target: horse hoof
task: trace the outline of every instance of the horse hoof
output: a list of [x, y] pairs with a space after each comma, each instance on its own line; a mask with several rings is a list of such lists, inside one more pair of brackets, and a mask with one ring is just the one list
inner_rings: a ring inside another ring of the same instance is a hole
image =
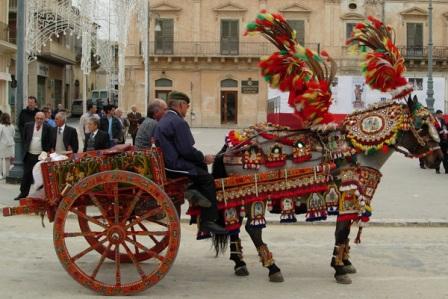
[[352, 281], [349, 276], [345, 274], [340, 274], [342, 275], [337, 275], [333, 276], [335, 277], [337, 283], [344, 284], [351, 284], [352, 282]]
[[284, 282], [284, 280], [283, 276], [280, 271], [278, 272], [277, 272], [273, 274], [269, 275], [269, 281], [272, 282]]
[[356, 268], [352, 265], [346, 265], [344, 266], [343, 267], [343, 271], [347, 274], [353, 274], [357, 273], [357, 272]]
[[248, 276], [249, 274], [249, 272], [246, 266], [244, 265], [245, 266], [236, 267], [235, 270], [235, 275], [238, 276]]

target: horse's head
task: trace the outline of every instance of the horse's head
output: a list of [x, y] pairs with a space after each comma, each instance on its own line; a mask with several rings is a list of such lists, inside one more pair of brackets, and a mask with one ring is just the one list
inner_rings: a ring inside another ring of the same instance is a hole
[[411, 156], [422, 158], [426, 166], [430, 168], [435, 168], [440, 165], [443, 156], [439, 145], [440, 139], [435, 125], [435, 121], [434, 117], [429, 110], [419, 103], [417, 97], [412, 98], [409, 96], [407, 103], [407, 107], [409, 110], [409, 115], [410, 119], [409, 124], [409, 130], [404, 130], [397, 142], [397, 146], [406, 148]]

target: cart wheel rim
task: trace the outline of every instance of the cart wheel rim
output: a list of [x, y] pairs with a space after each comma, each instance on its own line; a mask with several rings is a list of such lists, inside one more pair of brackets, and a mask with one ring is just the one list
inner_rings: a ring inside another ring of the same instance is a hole
[[[164, 277], [174, 262], [178, 250], [180, 238], [180, 228], [179, 219], [174, 206], [164, 191], [157, 185], [143, 176], [131, 172], [115, 170], [103, 172], [87, 177], [75, 185], [60, 202], [55, 218], [54, 229], [54, 242], [56, 253], [67, 272], [79, 283], [97, 292], [107, 295], [131, 294], [141, 291], [154, 285]], [[153, 251], [132, 238], [136, 236], [137, 232], [131, 228], [156, 215], [163, 214], [166, 220], [166, 231], [158, 231], [142, 230], [138, 232], [139, 235], [161, 235], [168, 239], [166, 248], [163, 253]], [[82, 206], [87, 194], [97, 187], [112, 194], [113, 199], [109, 203], [107, 198], [102, 198], [103, 202], [99, 210], [107, 221], [100, 221], [83, 213], [77, 206]], [[71, 223], [68, 219], [70, 214], [84, 218], [99, 228], [97, 232], [68, 232]], [[137, 202], [143, 194], [151, 197], [156, 203], [156, 208], [151, 209], [143, 214], [131, 217]], [[114, 252], [115, 256], [113, 264], [115, 274], [111, 282], [97, 276], [105, 265], [106, 252]], [[96, 245], [88, 243], [88, 247], [78, 252], [71, 249], [69, 244], [73, 237], [87, 237], [98, 237]], [[127, 265], [122, 265], [120, 259], [123, 249], [131, 261], [130, 267], [134, 267], [133, 271], [137, 273], [137, 279], [127, 281], [122, 268]], [[139, 193], [130, 200], [124, 200], [119, 184], [124, 184], [140, 189]], [[133, 245], [151, 256], [149, 265], [143, 263], [137, 259], [130, 248]], [[87, 255], [94, 260], [96, 267], [91, 271], [84, 268], [86, 263], [82, 260]], [[105, 211], [104, 200], [110, 205], [111, 214]], [[100, 253], [94, 247], [102, 245], [106, 250]], [[151, 270], [146, 270], [145, 266], [150, 266]], [[109, 186], [114, 186], [109, 190]]]

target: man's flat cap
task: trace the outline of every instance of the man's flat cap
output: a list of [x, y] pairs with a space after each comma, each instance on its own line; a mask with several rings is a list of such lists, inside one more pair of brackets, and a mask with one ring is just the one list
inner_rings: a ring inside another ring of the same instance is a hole
[[185, 94], [181, 92], [176, 91], [172, 91], [174, 92], [169, 93], [168, 98], [168, 100], [181, 100], [187, 102], [189, 105], [190, 101], [189, 97]]

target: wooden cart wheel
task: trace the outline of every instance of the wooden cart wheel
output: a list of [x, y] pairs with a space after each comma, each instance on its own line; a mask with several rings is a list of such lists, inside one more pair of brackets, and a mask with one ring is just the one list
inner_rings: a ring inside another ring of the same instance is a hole
[[[104, 295], [126, 295], [139, 292], [154, 285], [166, 275], [174, 261], [178, 250], [180, 238], [180, 228], [179, 219], [174, 206], [164, 191], [157, 185], [143, 176], [125, 171], [115, 170], [102, 172], [88, 177], [76, 184], [61, 201], [56, 213], [53, 236], [56, 253], [60, 261], [69, 274], [82, 285]], [[139, 212], [136, 208], [142, 198], [151, 198], [156, 204], [151, 208]], [[150, 236], [154, 238], [167, 239], [167, 246], [159, 252], [153, 251], [154, 243]], [[82, 231], [76, 218], [84, 218], [89, 224], [89, 231]], [[109, 261], [105, 258], [111, 252], [115, 253], [114, 261]], [[132, 263], [122, 263], [121, 258], [124, 254]], [[95, 243], [85, 242], [86, 237], [94, 237]], [[138, 255], [148, 257], [144, 262], [137, 259]], [[89, 202], [93, 205], [84, 208]], [[105, 250], [98, 250], [102, 246]]]
[[[92, 230], [87, 219], [83, 217], [78, 216], [78, 221], [81, 231], [84, 235], [84, 237], [90, 245], [94, 247], [96, 251], [102, 254], [106, 250], [106, 256], [108, 259], [115, 260], [115, 252], [112, 250], [107, 250], [107, 247], [100, 244], [101, 236], [97, 236], [92, 234]], [[168, 246], [169, 236], [165, 235], [159, 241], [155, 236], [149, 235], [148, 236], [154, 243], [150, 250], [151, 251], [140, 251], [137, 247], [134, 253], [135, 257], [138, 261], [143, 261], [151, 258], [152, 256], [151, 252], [160, 253]], [[120, 253], [120, 261], [123, 263], [131, 263], [132, 261], [129, 257], [127, 253]], [[147, 230], [144, 222], [136, 224], [129, 229], [133, 230]], [[86, 206], [79, 206], [78, 208], [80, 212], [85, 214], [89, 217], [89, 212]], [[150, 219], [145, 222], [153, 222], [163, 226], [168, 225], [161, 220]], [[131, 224], [135, 217], [133, 214], [127, 222], [129, 224]], [[91, 216], [99, 220], [104, 218], [101, 215], [97, 216]], [[131, 236], [135, 239], [135, 235]]]

